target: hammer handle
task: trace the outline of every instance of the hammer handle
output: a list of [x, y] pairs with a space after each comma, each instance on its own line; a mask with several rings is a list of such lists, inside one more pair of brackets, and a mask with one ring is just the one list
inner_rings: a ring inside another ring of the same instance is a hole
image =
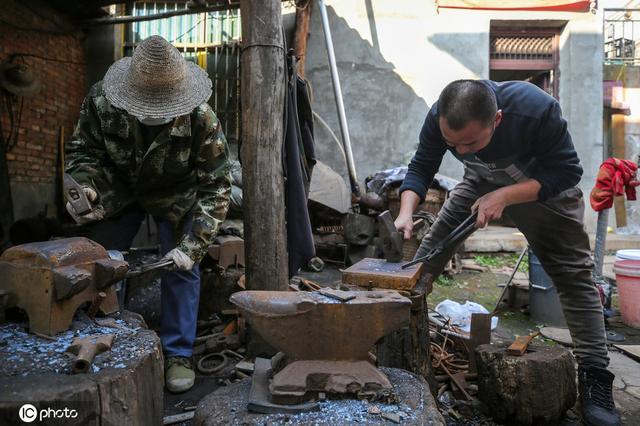
[[528, 347], [531, 342], [536, 336], [540, 334], [539, 332], [536, 332], [526, 336], [518, 336], [515, 340], [507, 349], [507, 354], [514, 356], [522, 356], [526, 351]]

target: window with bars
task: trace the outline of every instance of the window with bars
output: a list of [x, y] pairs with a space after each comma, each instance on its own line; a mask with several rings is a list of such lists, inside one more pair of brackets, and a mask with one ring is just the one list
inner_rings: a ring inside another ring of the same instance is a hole
[[490, 78], [497, 81], [514, 80], [521, 80], [528, 81], [539, 86], [553, 96], [558, 98], [558, 67], [559, 59], [558, 50], [559, 28], [539, 28], [513, 29], [499, 27], [491, 29], [489, 57], [490, 67]]
[[[239, 8], [224, 11], [188, 14], [157, 20], [137, 22], [128, 25], [123, 42], [123, 56], [131, 55], [137, 43], [152, 35], [161, 35], [180, 50], [186, 59], [196, 63], [208, 72], [213, 84], [213, 92], [209, 102], [220, 120], [224, 133], [230, 143], [236, 143], [240, 140], [241, 128], [240, 91], [240, 59], [241, 33]], [[132, 3], [126, 14], [142, 16], [187, 8], [185, 2], [145, 2], [141, 1]]]

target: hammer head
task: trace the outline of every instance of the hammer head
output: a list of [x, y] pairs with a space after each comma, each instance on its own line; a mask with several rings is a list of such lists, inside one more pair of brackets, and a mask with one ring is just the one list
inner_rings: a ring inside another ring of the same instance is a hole
[[403, 255], [403, 234], [397, 230], [394, 224], [393, 219], [388, 209], [378, 216], [379, 231], [381, 246], [385, 259], [390, 262], [401, 262]]
[[91, 204], [81, 185], [70, 175], [65, 173], [63, 177], [63, 183], [65, 199], [72, 205], [75, 212], [79, 215], [83, 215], [91, 212], [92, 208]]

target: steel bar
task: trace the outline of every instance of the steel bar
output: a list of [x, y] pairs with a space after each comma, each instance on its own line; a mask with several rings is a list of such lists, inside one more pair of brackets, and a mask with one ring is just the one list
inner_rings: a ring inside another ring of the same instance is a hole
[[356, 171], [345, 112], [340, 82], [336, 62], [335, 53], [333, 48], [333, 44], [326, 7], [324, 0], [318, 0], [318, 4], [321, 16], [331, 75], [336, 105], [339, 119], [341, 134], [347, 161], [347, 165], [352, 193], [358, 197], [360, 193], [358, 184]]
[[518, 270], [523, 259], [528, 249], [527, 245], [522, 251], [510, 276], [500, 296], [497, 301], [496, 305], [492, 311], [491, 315], [495, 314], [499, 309], [500, 303], [504, 297], [515, 275]]

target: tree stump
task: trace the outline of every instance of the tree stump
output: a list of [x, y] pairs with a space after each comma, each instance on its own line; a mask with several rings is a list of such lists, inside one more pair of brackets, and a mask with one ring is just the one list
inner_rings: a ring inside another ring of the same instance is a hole
[[[55, 338], [45, 339], [24, 332], [22, 327], [12, 324], [0, 325], [0, 424], [23, 424], [18, 418], [20, 408], [25, 404], [33, 404], [38, 411], [66, 410], [70, 417], [60, 417], [59, 423], [51, 418], [43, 417], [56, 424], [75, 425], [162, 425], [163, 411], [163, 386], [164, 382], [163, 359], [160, 340], [156, 333], [145, 328], [139, 317], [125, 311], [122, 316], [100, 326], [92, 324], [77, 330], [58, 334]], [[71, 374], [69, 366], [71, 358], [65, 355], [65, 350], [76, 335], [91, 335], [96, 334], [115, 334], [112, 349], [98, 355], [94, 359], [92, 372], [87, 374]]]
[[407, 370], [424, 377], [430, 383], [432, 378], [429, 345], [430, 347], [427, 304], [424, 291], [409, 297], [412, 301], [410, 322], [408, 326], [395, 331], [381, 340], [376, 347], [377, 364], [381, 366]]
[[475, 354], [478, 372], [479, 399], [489, 407], [493, 416], [497, 421], [507, 424], [529, 425], [534, 424], [556, 424], [576, 402], [576, 377], [574, 359], [571, 353], [565, 348], [533, 345], [529, 346], [529, 351], [522, 356], [510, 356], [506, 354], [506, 345], [481, 345], [476, 348]]

